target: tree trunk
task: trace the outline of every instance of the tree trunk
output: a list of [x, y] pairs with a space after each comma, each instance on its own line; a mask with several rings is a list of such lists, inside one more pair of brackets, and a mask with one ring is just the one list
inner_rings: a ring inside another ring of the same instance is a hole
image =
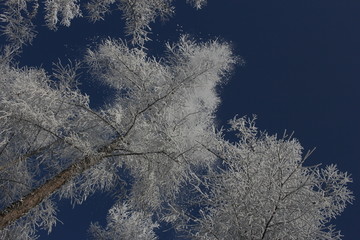
[[[0, 212], [0, 230], [2, 230], [20, 218], [25, 215], [32, 209], [42, 202], [45, 199], [50, 196], [54, 193], [69, 181], [76, 176], [82, 173], [86, 170], [99, 163], [106, 157], [113, 156], [112, 154], [117, 145], [124, 140], [123, 136], [119, 136], [108, 144], [98, 149], [96, 154], [92, 156], [87, 156], [75, 163], [70, 166], [47, 181], [42, 185], [35, 189], [30, 193], [25, 196], [20, 200], [13, 203]], [[140, 155], [148, 154], [159, 153], [162, 152], [149, 152], [141, 153], [128, 151], [125, 153], [115, 155], [117, 156]]]
[[60, 188], [66, 183], [74, 177], [83, 172], [87, 169], [101, 161], [103, 159], [100, 157], [96, 158], [85, 157], [80, 161], [71, 165], [66, 169], [59, 173], [55, 176], [39, 187], [35, 189], [30, 193], [25, 196], [20, 200], [13, 203], [2, 211], [0, 213], [0, 230], [5, 228], [12, 223], [23, 216]]

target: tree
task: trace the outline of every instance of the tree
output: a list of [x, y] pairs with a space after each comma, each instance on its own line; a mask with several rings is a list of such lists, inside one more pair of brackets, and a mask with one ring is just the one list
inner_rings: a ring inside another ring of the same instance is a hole
[[[53, 81], [40, 69], [15, 69], [5, 65], [2, 68], [1, 110], [2, 116], [1, 175], [3, 193], [1, 197], [3, 209], [1, 213], [0, 225], [4, 233], [16, 231], [33, 233], [36, 224], [51, 230], [54, 221], [51, 197], [54, 193], [61, 198], [71, 198], [73, 202], [80, 203], [96, 190], [107, 189], [115, 185], [117, 168], [128, 168], [135, 180], [132, 187], [130, 203], [133, 208], [148, 211], [153, 211], [160, 208], [162, 202], [174, 195], [192, 167], [199, 164], [206, 164], [213, 159], [197, 142], [211, 142], [211, 128], [215, 110], [219, 101], [214, 88], [234, 62], [228, 45], [215, 42], [196, 44], [183, 37], [178, 44], [168, 46], [168, 63], [162, 63], [152, 58], [148, 58], [142, 50], [128, 48], [123, 42], [107, 40], [97, 49], [88, 53], [87, 62], [98, 78], [116, 90], [113, 103], [105, 108], [97, 111], [89, 107], [89, 99], [72, 86], [75, 74], [65, 67], [60, 66], [55, 75], [59, 81]], [[24, 219], [11, 224], [28, 212]]]
[[[168, 222], [182, 234], [198, 239], [340, 239], [340, 234], [329, 225], [330, 220], [341, 213], [352, 196], [346, 185], [352, 180], [347, 174], [338, 171], [334, 165], [324, 168], [304, 166], [305, 157], [301, 156], [302, 148], [296, 140], [284, 137], [280, 139], [258, 131], [253, 121], [242, 118], [232, 119], [230, 130], [236, 131], [239, 139], [235, 144], [226, 140], [215, 121], [215, 111], [220, 101], [215, 87], [223, 83], [234, 64], [241, 60], [233, 56], [229, 44], [216, 41], [197, 43], [184, 36], [176, 43], [166, 45], [166, 57], [157, 59], [148, 55], [143, 43], [148, 40], [149, 24], [159, 17], [168, 17], [173, 13], [172, 0], [132, 1], [128, 0], [90, 1], [86, 7], [92, 21], [104, 18], [114, 3], [123, 12], [127, 33], [132, 36], [132, 48], [120, 40], [107, 39], [97, 47], [88, 51], [82, 62], [68, 65], [56, 64], [52, 76], [40, 68], [18, 68], [11, 57], [24, 45], [36, 37], [32, 21], [37, 14], [38, 0], [7, 0], [1, 17], [11, 45], [4, 48], [0, 62], [0, 239], [35, 239], [37, 228], [43, 228], [50, 232], [56, 223], [56, 200], [69, 199], [75, 204], [81, 204], [94, 192], [115, 189], [124, 184], [124, 176], [128, 179], [129, 189], [122, 191], [123, 195], [109, 211], [107, 227], [94, 223], [89, 230], [97, 239], [157, 239], [154, 230], [161, 222]], [[90, 108], [90, 97], [78, 90], [78, 71], [81, 65], [87, 67], [92, 78], [110, 87], [114, 93], [112, 102], [98, 109]], [[56, 29], [59, 24], [69, 26], [73, 18], [82, 16], [78, 0], [46, 0], [44, 4], [46, 25], [51, 29]], [[205, 4], [204, 0], [187, 1], [198, 9]]]
[[209, 152], [217, 156], [221, 163], [200, 178], [196, 175], [191, 186], [197, 193], [194, 203], [201, 204], [201, 208], [197, 214], [189, 212], [184, 214], [183, 209], [194, 209], [186, 206], [192, 201], [186, 200], [181, 205], [182, 212], [177, 206], [172, 208], [173, 219], [179, 220], [182, 216], [183, 222], [177, 226], [181, 229], [191, 228], [190, 235], [195, 239], [341, 239], [341, 234], [330, 224], [330, 220], [341, 214], [347, 204], [353, 200], [351, 191], [347, 188], [347, 184], [352, 181], [348, 174], [339, 171], [334, 164], [321, 169], [317, 166], [307, 166], [303, 164], [310, 153], [302, 157], [302, 148], [298, 141], [286, 135], [279, 139], [264, 132], [258, 132], [253, 119], [234, 118], [230, 122], [231, 126], [230, 130], [237, 132], [238, 142], [232, 143], [224, 140], [221, 135], [219, 141], [212, 147], [206, 146]]

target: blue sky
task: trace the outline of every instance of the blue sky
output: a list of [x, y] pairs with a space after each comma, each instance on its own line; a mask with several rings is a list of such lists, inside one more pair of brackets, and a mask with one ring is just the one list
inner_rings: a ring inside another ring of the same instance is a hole
[[[327, 164], [336, 163], [340, 170], [351, 172], [354, 182], [350, 187], [357, 197], [360, 190], [360, 164], [358, 150], [360, 130], [360, 82], [360, 2], [352, 0], [303, 0], [299, 1], [277, 0], [208, 0], [208, 5], [202, 10], [196, 11], [182, 1], [176, 2], [176, 15], [164, 24], [158, 23], [153, 25], [153, 41], [147, 45], [151, 54], [160, 55], [166, 40], [177, 41], [179, 34], [186, 33], [198, 40], [204, 40], [218, 38], [232, 43], [235, 53], [243, 58], [247, 64], [237, 67], [229, 78], [227, 84], [220, 89], [222, 103], [218, 111], [219, 124], [224, 124], [236, 114], [240, 116], [254, 114], [258, 116], [257, 127], [273, 134], [294, 131], [294, 136], [300, 140], [305, 150], [317, 148], [308, 161], [309, 165], [320, 163]], [[19, 59], [21, 65], [40, 66], [50, 69], [52, 61], [81, 58], [87, 47], [102, 38], [109, 36], [116, 38], [123, 37], [123, 25], [119, 13], [107, 17], [105, 22], [91, 24], [82, 19], [75, 20], [70, 28], [61, 27], [57, 32], [52, 32], [42, 27], [38, 28], [39, 34], [31, 46], [26, 47]], [[86, 230], [90, 221], [103, 221], [107, 210], [111, 205], [111, 200], [97, 193], [87, 202], [73, 209], [68, 201], [59, 204], [59, 219], [65, 224], [59, 224], [51, 235], [44, 235], [39, 239], [87, 239]], [[346, 240], [357, 239], [357, 229], [355, 225], [360, 211], [359, 203], [355, 200], [334, 223], [342, 230]], [[99, 87], [93, 82], [84, 81], [81, 89], [90, 95], [94, 107], [107, 100], [107, 90]], [[170, 233], [163, 234], [162, 239], [173, 239]]]

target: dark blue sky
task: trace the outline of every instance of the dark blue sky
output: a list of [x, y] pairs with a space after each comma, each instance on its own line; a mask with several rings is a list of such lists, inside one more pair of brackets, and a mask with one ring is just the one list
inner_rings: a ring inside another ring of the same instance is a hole
[[[360, 157], [359, 153], [360, 119], [360, 2], [355, 0], [300, 0], [296, 1], [282, 0], [209, 0], [208, 4], [203, 10], [197, 11], [178, 0], [175, 17], [166, 23], [153, 25], [153, 42], [148, 44], [149, 51], [154, 54], [160, 53], [166, 40], [176, 41], [180, 33], [188, 33], [195, 39], [219, 38], [232, 43], [235, 53], [243, 57], [246, 62], [244, 66], [237, 67], [225, 86], [221, 90], [222, 103], [218, 112], [219, 123], [224, 124], [236, 114], [243, 115], [256, 114], [258, 127], [271, 133], [295, 132], [294, 136], [299, 139], [306, 150], [317, 148], [308, 161], [309, 164], [320, 163], [327, 164], [336, 163], [340, 170], [351, 172], [355, 183], [350, 186], [358, 198], [360, 190]], [[122, 37], [123, 25], [119, 14], [112, 14], [104, 23], [90, 24], [83, 20], [75, 20], [71, 28], [61, 28], [55, 33], [41, 28], [32, 46], [27, 47], [19, 60], [23, 64], [48, 67], [58, 58], [80, 58], [87, 46], [92, 45], [93, 41], [109, 36], [114, 37]], [[104, 219], [107, 210], [112, 202], [97, 195], [83, 205], [77, 207], [73, 210], [68, 202], [60, 203], [59, 219], [65, 223], [58, 226], [50, 236], [44, 235], [39, 239], [86, 239], [87, 235], [86, 230], [90, 221], [100, 221]], [[342, 230], [346, 240], [358, 239], [356, 222], [360, 213], [359, 202], [355, 201], [334, 223]], [[82, 87], [94, 100], [93, 104], [98, 105], [106, 100], [106, 90], [99, 88], [92, 82], [84, 82]], [[168, 234], [160, 239], [170, 239]]]

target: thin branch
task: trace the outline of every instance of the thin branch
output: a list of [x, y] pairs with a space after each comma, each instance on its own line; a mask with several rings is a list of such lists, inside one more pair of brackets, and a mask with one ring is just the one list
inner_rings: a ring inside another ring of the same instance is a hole
[[1, 171], [7, 168], [11, 167], [20, 162], [25, 160], [30, 157], [34, 156], [43, 151], [48, 149], [53, 145], [60, 141], [60, 139], [58, 139], [53, 142], [47, 145], [34, 150], [25, 154], [24, 154], [16, 159], [16, 160], [8, 162], [8, 163], [2, 166], [0, 166], [0, 171]]
[[111, 128], [119, 135], [121, 135], [121, 134], [117, 128], [109, 121], [103, 117], [99, 114], [92, 110], [82, 105], [68, 102], [66, 102], [67, 104], [82, 108], [84, 110], [92, 114], [98, 118], [105, 123]]
[[107, 158], [111, 157], [126, 156], [139, 156], [153, 154], [164, 154], [164, 151], [155, 151], [139, 152], [130, 152], [130, 151], [126, 153], [118, 153], [112, 154], [114, 153], [105, 155], [103, 156]]

